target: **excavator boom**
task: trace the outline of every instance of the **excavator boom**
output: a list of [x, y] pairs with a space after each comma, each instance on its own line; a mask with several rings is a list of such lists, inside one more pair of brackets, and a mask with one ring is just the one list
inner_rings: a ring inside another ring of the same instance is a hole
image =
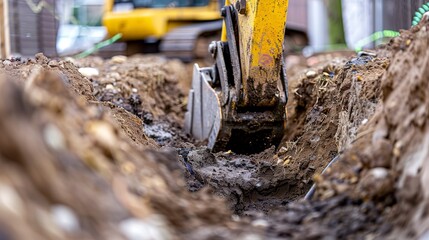
[[283, 45], [287, 14], [288, 0], [239, 0], [227, 2], [221, 13], [224, 19], [223, 34], [222, 40], [210, 43], [209, 50], [216, 61], [213, 67], [207, 68], [200, 68], [195, 64], [192, 86], [189, 96], [188, 105], [188, 110], [185, 121], [185, 130], [198, 139], [208, 139], [208, 146], [215, 151], [222, 150], [232, 150], [236, 152], [248, 153], [261, 151], [273, 145], [278, 145], [283, 136], [286, 115], [285, 110], [287, 99], [287, 85], [283, 57]]

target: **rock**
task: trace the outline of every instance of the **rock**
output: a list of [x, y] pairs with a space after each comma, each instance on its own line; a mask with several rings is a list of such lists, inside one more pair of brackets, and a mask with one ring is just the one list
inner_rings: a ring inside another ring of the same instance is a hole
[[317, 76], [317, 72], [316, 72], [312, 70], [311, 70], [307, 72], [306, 75], [307, 78], [315, 78]]
[[48, 66], [53, 67], [58, 67], [59, 65], [58, 61], [54, 60], [50, 60], [52, 61], [49, 61]]
[[43, 133], [45, 141], [49, 147], [55, 150], [61, 150], [65, 149], [65, 145], [66, 145], [64, 137], [61, 131], [55, 125], [51, 124], [49, 124], [44, 128]]
[[79, 68], [78, 70], [82, 75], [87, 77], [89, 78], [94, 77], [99, 75], [99, 73], [98, 69], [89, 67], [85, 67], [83, 68]]
[[95, 137], [95, 138], [101, 145], [102, 146], [107, 149], [114, 148], [114, 147], [117, 143], [117, 139], [116, 134], [112, 126], [107, 123], [108, 122], [98, 121], [90, 121], [85, 127], [86, 131], [88, 132]]
[[5, 209], [1, 211], [6, 210], [20, 217], [23, 217], [24, 211], [24, 206], [21, 198], [15, 190], [15, 189], [10, 186], [3, 183], [0, 183], [0, 210], [1, 208]]
[[126, 56], [118, 55], [119, 56], [115, 56], [111, 58], [111, 62], [115, 64], [118, 64], [123, 63], [127, 61], [127, 57]]
[[67, 232], [72, 233], [77, 231], [80, 229], [80, 225], [78, 217], [76, 215], [73, 210], [66, 206], [62, 205], [54, 205], [51, 209], [51, 213], [54, 220], [58, 227]]
[[77, 65], [77, 63], [75, 59], [70, 57], [66, 57], [65, 56], [64, 61], [72, 63], [73, 65]]
[[251, 223], [253, 227], [265, 228], [269, 226], [269, 224], [266, 220], [262, 219], [259, 219], [252, 221], [252, 223]]
[[49, 59], [42, 53], [37, 53], [35, 56], [36, 61], [41, 64], [45, 64], [49, 62]]
[[129, 240], [148, 240], [161, 239], [168, 240], [173, 238], [165, 221], [161, 216], [156, 215], [145, 219], [139, 219], [135, 218], [127, 219], [121, 222], [119, 226], [121, 233]]
[[114, 88], [115, 87], [111, 84], [107, 84], [105, 88], [107, 90], [113, 90]]

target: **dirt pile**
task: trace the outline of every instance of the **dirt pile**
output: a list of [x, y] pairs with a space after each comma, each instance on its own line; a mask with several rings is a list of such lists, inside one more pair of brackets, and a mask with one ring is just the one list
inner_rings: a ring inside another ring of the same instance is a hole
[[[304, 67], [289, 70], [288, 128], [279, 150], [272, 148], [258, 154], [240, 155], [229, 151], [213, 153], [184, 134], [181, 130], [190, 78], [188, 65], [154, 56], [118, 57], [107, 60], [90, 58], [77, 62], [50, 60], [39, 54], [34, 60], [13, 59], [0, 61], [0, 132], [0, 172], [0, 237], [24, 239], [112, 238], [141, 239], [321, 239], [404, 238], [426, 236], [428, 194], [424, 186], [429, 171], [427, 146], [429, 133], [427, 128], [429, 73], [426, 67], [429, 60], [429, 26], [421, 25], [407, 31], [377, 52], [349, 58], [336, 58], [328, 63], [315, 57], [304, 61]], [[317, 183], [316, 193], [309, 202], [301, 199], [313, 183], [314, 178]], [[322, 171], [336, 155], [339, 160], [322, 176]]]
[[338, 162], [326, 177], [319, 180], [318, 199], [327, 199], [335, 195], [347, 196], [351, 199], [357, 200], [376, 205], [384, 219], [391, 227], [390, 237], [395, 239], [426, 238], [429, 227], [426, 211], [428, 202], [427, 190], [424, 186], [427, 179], [429, 166], [427, 162], [428, 156], [427, 146], [429, 137], [428, 127], [428, 116], [429, 102], [428, 98], [429, 80], [429, 72], [427, 68], [429, 61], [429, 24], [424, 23], [402, 34], [400, 38], [393, 40], [391, 44], [402, 46], [394, 52], [390, 66], [381, 81], [381, 85], [383, 101], [378, 105], [377, 111], [360, 131], [361, 136], [341, 157]]
[[[90, 81], [82, 76], [74, 65], [66, 61], [49, 60], [42, 55], [37, 55], [35, 60], [12, 59], [2, 61], [0, 65], [0, 111], [1, 119], [0, 156], [1, 171], [0, 188], [0, 233], [6, 239], [124, 239], [203, 239], [220, 231], [232, 238], [253, 235], [253, 230], [237, 231], [239, 224], [232, 222], [224, 201], [204, 191], [190, 194], [187, 190], [176, 153], [166, 150], [161, 151], [143, 150], [148, 147], [156, 149], [155, 145], [143, 135], [142, 130], [135, 132], [133, 128], [142, 128], [143, 122], [128, 112], [112, 106], [113, 110], [98, 102]], [[134, 140], [129, 134], [137, 136]], [[122, 131], [129, 128], [132, 132]]]

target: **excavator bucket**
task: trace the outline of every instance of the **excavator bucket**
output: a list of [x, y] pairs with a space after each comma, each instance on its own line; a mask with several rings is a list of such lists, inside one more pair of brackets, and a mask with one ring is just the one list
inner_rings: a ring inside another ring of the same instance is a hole
[[219, 99], [219, 94], [211, 85], [213, 82], [212, 74], [214, 73], [213, 68], [199, 68], [198, 64], [195, 64], [194, 68], [192, 86], [188, 98], [188, 111], [185, 117], [185, 127], [186, 131], [197, 139], [203, 140], [212, 138], [209, 142], [209, 148], [214, 148], [214, 140], [219, 131], [222, 120], [221, 111], [221, 105]]
[[287, 98], [287, 84], [283, 61], [283, 46], [288, 0], [240, 0], [221, 9], [225, 24], [223, 30], [226, 41], [212, 42], [209, 47], [209, 51], [215, 59], [214, 67], [200, 68], [195, 64], [192, 85], [188, 100], [188, 111], [185, 118], [185, 130], [194, 137], [201, 140], [208, 139], [208, 147], [214, 151], [229, 150], [239, 153], [252, 153], [262, 151], [272, 146], [278, 146], [283, 136], [286, 116], [285, 109]]
[[285, 124], [285, 109], [286, 99], [277, 107], [260, 111], [255, 110], [251, 111], [237, 111], [233, 105], [222, 105], [222, 91], [220, 87], [216, 87], [216, 67], [206, 68], [201, 68], [196, 64], [194, 67], [192, 87], [189, 93], [188, 102], [187, 106], [188, 110], [185, 116], [185, 129], [187, 133], [200, 140], [208, 140], [208, 148], [214, 151], [222, 151], [231, 150], [237, 153], [254, 153], [262, 151], [272, 146], [277, 146], [280, 142], [283, 136]]

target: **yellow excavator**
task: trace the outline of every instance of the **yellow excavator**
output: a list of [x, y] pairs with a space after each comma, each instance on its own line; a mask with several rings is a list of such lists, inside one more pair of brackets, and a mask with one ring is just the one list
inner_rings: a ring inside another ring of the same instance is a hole
[[[212, 41], [220, 38], [222, 26], [222, 18], [220, 10], [225, 4], [225, 0], [105, 0], [103, 19], [103, 24], [106, 28], [110, 36], [121, 33], [123, 41], [127, 42], [127, 54], [131, 54], [141, 52], [161, 52], [170, 57], [177, 57], [188, 61], [198, 58], [204, 58], [208, 56], [207, 49], [207, 45]], [[307, 44], [306, 29], [306, 16], [305, 12], [306, 4], [298, 0], [293, 3], [293, 7], [298, 14], [292, 14], [288, 26], [288, 31], [285, 33], [290, 36], [289, 39], [288, 49], [301, 48]]]
[[261, 151], [273, 145], [278, 146], [283, 136], [286, 118], [287, 88], [287, 82], [284, 64], [284, 41], [288, 4], [289, 0], [227, 0], [221, 11], [224, 22], [221, 41], [215, 41], [210, 44], [209, 51], [216, 61], [213, 67], [200, 68], [196, 63], [194, 69], [192, 87], [189, 94], [188, 103], [188, 111], [185, 118], [185, 130], [198, 139], [208, 139], [208, 147], [214, 151], [223, 150], [232, 150], [238, 153], [248, 153]]
[[203, 57], [207, 55], [207, 46], [210, 41], [219, 38], [222, 25], [220, 10], [225, 1], [211, 0], [105, 0], [105, 6], [103, 20], [103, 24], [106, 28], [110, 36], [120, 33], [122, 34], [122, 40], [127, 42], [129, 46], [145, 47], [153, 45], [156, 46], [154, 51], [160, 51], [172, 57], [178, 57], [184, 59], [191, 59], [195, 57]]

